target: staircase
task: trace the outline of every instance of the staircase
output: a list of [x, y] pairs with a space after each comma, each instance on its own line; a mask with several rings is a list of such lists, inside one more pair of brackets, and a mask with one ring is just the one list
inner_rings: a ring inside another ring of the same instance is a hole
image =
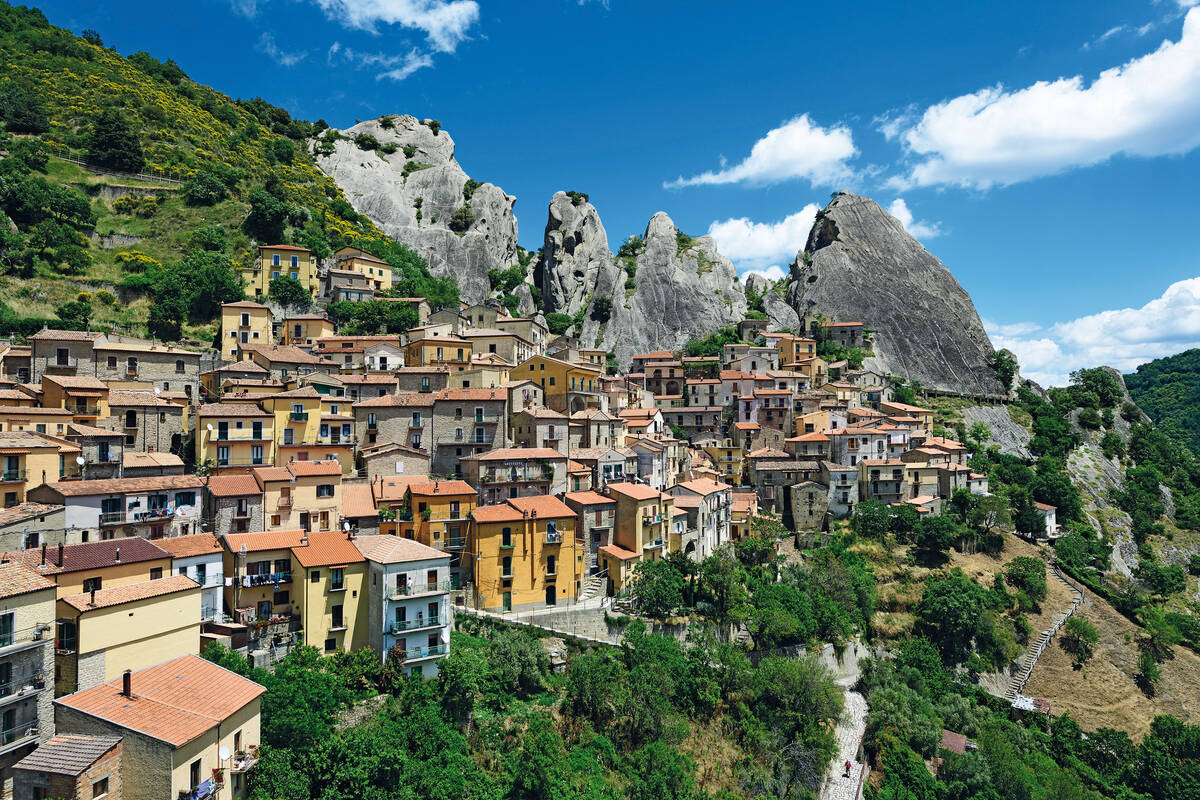
[[1041, 633], [1035, 645], [1028, 650], [1021, 663], [1018, 673], [1013, 679], [1005, 695], [1007, 700], [1014, 701], [1030, 677], [1038, 659], [1062, 627], [1084, 601], [1084, 591], [1077, 587], [1062, 574], [1056, 564], [1050, 564], [1052, 575], [1073, 593], [1074, 599], [1071, 605], [1066, 611], [1054, 615], [1052, 625]]
[[603, 576], [592, 576], [585, 579], [584, 583], [578, 598], [578, 602], [583, 602], [604, 594], [607, 586], [607, 579]]

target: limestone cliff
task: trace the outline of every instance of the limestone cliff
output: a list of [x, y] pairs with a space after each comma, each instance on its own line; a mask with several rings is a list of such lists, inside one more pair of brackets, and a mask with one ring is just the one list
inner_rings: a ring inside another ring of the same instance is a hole
[[[488, 269], [505, 269], [517, 263], [517, 223], [513, 210], [516, 199], [488, 182], [474, 186], [454, 157], [455, 145], [447, 131], [437, 131], [410, 115], [390, 117], [391, 127], [386, 129], [380, 120], [367, 120], [341, 132], [347, 139], [336, 141], [333, 154], [316, 156], [318, 165], [339, 184], [355, 210], [371, 219], [383, 232], [413, 248], [428, 261], [432, 274], [456, 278], [463, 298], [469, 302], [482, 302], [489, 294]], [[358, 134], [370, 134], [380, 143], [381, 149], [363, 149], [353, 141]], [[465, 205], [470, 213], [460, 211]]]
[[885, 373], [917, 381], [926, 387], [973, 394], [999, 395], [1004, 392], [990, 365], [993, 349], [969, 296], [942, 263], [906, 232], [901, 223], [868, 198], [842, 192], [818, 216], [805, 247], [792, 264], [787, 300], [801, 318], [817, 313], [842, 321], [861, 321], [874, 333], [875, 364], [867, 364]]
[[614, 284], [621, 276], [610, 250], [605, 229], [596, 210], [584, 195], [558, 191], [550, 201], [542, 257], [535, 268], [535, 279], [547, 311], [574, 315], [587, 305], [599, 285], [605, 287], [606, 296], [610, 295]]

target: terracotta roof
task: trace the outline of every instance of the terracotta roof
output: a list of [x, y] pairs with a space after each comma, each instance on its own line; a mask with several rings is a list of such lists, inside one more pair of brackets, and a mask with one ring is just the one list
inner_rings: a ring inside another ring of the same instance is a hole
[[197, 417], [203, 418], [208, 417], [243, 417], [272, 418], [271, 414], [265, 412], [257, 405], [251, 402], [239, 403], [220, 402], [202, 405], [196, 410]]
[[102, 568], [122, 564], [135, 563], [168, 558], [169, 554], [148, 540], [137, 537], [128, 537], [122, 539], [102, 540], [65, 546], [61, 549], [63, 560], [59, 560], [59, 547], [47, 548], [43, 565], [40, 548], [6, 554], [12, 561], [20, 561], [44, 575], [66, 573]]
[[734, 427], [740, 430], [758, 430], [761, 426], [755, 422], [734, 422]]
[[1039, 502], [1035, 502], [1035, 506], [1040, 510], [1045, 511], [1056, 511], [1056, 506], [1051, 505]]
[[612, 544], [599, 547], [599, 551], [612, 556], [620, 560], [624, 561], [632, 559], [638, 556], [637, 552], [630, 551]]
[[306, 248], [284, 244], [277, 244], [273, 245], [259, 245], [258, 248], [260, 251], [265, 249], [293, 251], [306, 253], [311, 251]]
[[829, 442], [830, 438], [822, 432], [811, 432], [787, 439], [786, 441], [809, 442]]
[[400, 394], [388, 394], [378, 397], [366, 399], [353, 403], [353, 408], [377, 408], [400, 407], [433, 407], [433, 395], [429, 393], [402, 393]]
[[428, 482], [428, 477], [423, 475], [413, 475], [411, 476], [393, 476], [383, 477], [376, 481], [371, 482], [373, 494], [378, 502], [389, 502], [402, 500], [407, 491], [408, 487], [415, 484]]
[[120, 432], [95, 426], [87, 425], [76, 423], [69, 423], [67, 429], [67, 435], [92, 436], [96, 436], [108, 438], [117, 437], [123, 438], [124, 434]]
[[566, 415], [548, 408], [539, 406], [522, 409], [513, 413], [518, 413], [525, 414], [537, 419], [566, 419]]
[[293, 477], [292, 473], [283, 467], [266, 466], [254, 467], [252, 472], [260, 484], [264, 484], [267, 482], [291, 481]]
[[261, 488], [253, 475], [248, 473], [230, 474], [214, 475], [209, 478], [208, 490], [211, 495], [218, 497], [228, 497], [233, 496], [256, 495], [261, 493]]
[[765, 447], [751, 452], [746, 456], [749, 458], [787, 458], [789, 454], [775, 448]]
[[352, 539], [340, 531], [315, 531], [308, 534], [308, 545], [301, 544], [291, 549], [294, 557], [305, 568], [314, 567], [343, 565], [365, 561]]
[[0, 598], [8, 598], [44, 590], [55, 588], [55, 583], [34, 571], [26, 564], [14, 561], [0, 562]]
[[343, 484], [342, 491], [342, 515], [348, 518], [373, 517], [377, 514], [371, 487], [368, 483]]
[[158, 451], [143, 452], [139, 451], [125, 451], [122, 456], [124, 469], [159, 467], [157, 468], [172, 467], [183, 467], [183, 460], [177, 455], [170, 453]]
[[95, 377], [89, 376], [45, 375], [42, 378], [43, 382], [49, 381], [64, 388], [94, 389], [101, 390], [107, 390], [108, 386], [105, 382]]
[[385, 564], [448, 558], [448, 554], [407, 538], [389, 535], [368, 535], [356, 537], [353, 541], [354, 545], [364, 558], [372, 562]]
[[27, 338], [32, 340], [81, 341], [94, 341], [103, 335], [98, 332], [51, 329], [46, 328]]
[[52, 447], [55, 443], [32, 432], [26, 431], [2, 431], [0, 435], [0, 449], [7, 450], [15, 448], [23, 448], [27, 449]]
[[215, 535], [208, 533], [200, 533], [191, 535], [169, 537], [155, 540], [156, 544], [175, 558], [183, 558], [222, 552], [222, 548]]
[[539, 495], [526, 497], [511, 498], [506, 502], [523, 512], [529, 512], [538, 516], [554, 518], [561, 517], [574, 517], [576, 512], [557, 498], [549, 495]]
[[27, 416], [32, 415], [61, 416], [70, 417], [74, 416], [73, 412], [63, 408], [51, 408], [8, 406], [0, 406], [0, 415], [10, 415]]
[[195, 655], [189, 654], [132, 673], [132, 698], [122, 695], [122, 677], [60, 698], [55, 703], [164, 742], [179, 748], [217, 726], [264, 693], [264, 687]]
[[441, 480], [433, 482], [416, 483], [409, 486], [409, 490], [412, 494], [425, 496], [442, 495], [473, 495], [477, 491], [468, 483], [461, 480]]
[[197, 489], [204, 486], [204, 479], [195, 475], [172, 475], [109, 479], [102, 479], [75, 481], [59, 481], [43, 484], [48, 488], [63, 496], [88, 496], [106, 494], [123, 494], [139, 492], [181, 489]]
[[239, 301], [221, 304], [221, 308], [242, 308], [267, 309], [267, 306], [249, 301]]
[[286, 469], [293, 475], [297, 477], [328, 476], [339, 476], [343, 473], [340, 463], [335, 459], [320, 461], [293, 461], [288, 463]]
[[110, 407], [137, 406], [152, 406], [156, 407], [173, 406], [174, 404], [150, 391], [140, 391], [110, 390], [108, 399]]
[[594, 491], [567, 492], [565, 498], [570, 501], [584, 505], [588, 505], [611, 504], [615, 502], [614, 498], [607, 497]]
[[619, 482], [617, 483], [608, 483], [605, 488], [610, 491], [638, 500], [656, 499], [661, 497], [661, 492], [645, 484], [637, 484], [625, 482]]
[[62, 597], [61, 601], [82, 612], [111, 607], [199, 588], [199, 584], [182, 574], [111, 588], [97, 590], [94, 594], [88, 592]]
[[240, 349], [247, 352], [263, 354], [269, 361], [275, 362], [301, 364], [316, 364], [330, 366], [337, 366], [334, 363], [309, 353], [296, 347], [288, 345], [263, 345], [243, 344]]
[[457, 389], [444, 389], [436, 393], [435, 400], [457, 401], [507, 401], [507, 392], [500, 388], [459, 388]]
[[232, 553], [238, 553], [244, 544], [247, 552], [258, 552], [272, 550], [285, 550], [300, 546], [301, 539], [306, 533], [302, 530], [293, 530], [243, 533], [228, 533], [221, 537], [226, 550]]
[[729, 489], [732, 487], [725, 483], [705, 478], [701, 478], [693, 480], [679, 483], [677, 485], [688, 490], [704, 496]]
[[0, 509], [0, 526], [4, 526], [35, 517], [42, 516], [64, 509], [64, 505], [52, 504], [47, 504], [29, 501], [13, 506]]
[[555, 450], [547, 448], [521, 448], [503, 448], [490, 451], [480, 456], [479, 461], [486, 461], [518, 460], [525, 459], [565, 460], [566, 456]]
[[121, 737], [111, 736], [96, 736], [69, 734], [60, 734], [52, 737], [14, 765], [13, 769], [75, 776], [79, 776], [104, 755], [121, 743]]

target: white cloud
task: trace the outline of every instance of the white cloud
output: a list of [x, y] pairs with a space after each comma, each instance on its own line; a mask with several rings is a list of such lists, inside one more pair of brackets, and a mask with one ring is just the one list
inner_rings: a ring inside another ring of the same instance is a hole
[[273, 35], [269, 32], [263, 32], [257, 44], [257, 49], [284, 67], [292, 67], [299, 63], [307, 57], [309, 51], [302, 51], [296, 52], [283, 49], [278, 46]]
[[230, 5], [234, 11], [248, 18], [254, 18], [258, 14], [260, 5], [265, 5], [268, 0], [230, 0]]
[[1140, 307], [1108, 310], [1053, 325], [1045, 330], [1032, 323], [1000, 325], [985, 321], [993, 346], [1009, 348], [1017, 355], [1022, 374], [1046, 385], [1065, 385], [1070, 372], [1078, 368], [1110, 365], [1125, 373], [1150, 360], [1200, 346], [1200, 277], [1182, 280], [1169, 286], [1162, 295]]
[[379, 25], [395, 25], [422, 31], [436, 50], [443, 52], [453, 52], [459, 43], [466, 39], [469, 30], [479, 19], [479, 6], [475, 0], [313, 0], [328, 17], [349, 28], [377, 33]]
[[806, 179], [814, 184], [828, 184], [849, 177], [852, 173], [846, 162], [857, 154], [851, 131], [844, 125], [826, 128], [814, 124], [806, 114], [794, 118], [767, 133], [753, 145], [749, 156], [736, 165], [727, 167], [723, 158], [720, 170], [706, 172], [687, 178], [681, 176], [674, 181], [664, 182], [664, 189], [698, 185], [742, 183], [757, 184], [771, 184], [798, 178]]
[[910, 235], [920, 240], [934, 238], [942, 234], [940, 223], [923, 221], [915, 221], [913, 215], [906, 202], [903, 198], [898, 198], [888, 206], [888, 212], [899, 220]]
[[777, 282], [785, 278], [787, 274], [783, 268], [778, 265], [772, 265], [764, 269], [751, 269], [744, 272], [740, 273], [743, 280], [750, 275], [755, 274], [760, 275], [773, 283]]
[[899, 136], [908, 154], [921, 160], [905, 176], [892, 179], [893, 187], [943, 185], [979, 188], [1010, 184], [1102, 162], [1118, 154], [1141, 158], [1185, 153], [1200, 145], [1200, 8], [1187, 12], [1179, 42], [1166, 41], [1153, 52], [1101, 73], [1089, 86], [1078, 76], [1040, 82], [1012, 92], [999, 85], [944, 101], [929, 108]]
[[799, 211], [777, 222], [765, 223], [752, 221], [744, 217], [711, 222], [707, 232], [716, 242], [719, 250], [742, 269], [760, 269], [781, 261], [788, 262], [803, 248], [813, 224], [818, 207], [810, 203]]
[[1127, 30], [1127, 26], [1123, 25], [1117, 25], [1109, 29], [1091, 41], [1083, 43], [1082, 49], [1087, 50], [1102, 44], [1117, 35]]
[[334, 41], [327, 53], [327, 63], [332, 64], [339, 62], [349, 63], [358, 69], [372, 67], [381, 69], [376, 75], [376, 80], [388, 80], [401, 81], [420, 69], [433, 66], [432, 56], [415, 48], [407, 53], [394, 54], [362, 52]]

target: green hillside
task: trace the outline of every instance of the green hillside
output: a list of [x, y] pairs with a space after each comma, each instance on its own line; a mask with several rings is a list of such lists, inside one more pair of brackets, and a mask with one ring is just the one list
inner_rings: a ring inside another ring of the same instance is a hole
[[132, 333], [209, 341], [218, 303], [241, 297], [236, 267], [251, 260], [255, 241], [286, 242], [308, 247], [322, 257], [347, 243], [362, 246], [393, 262], [403, 278], [396, 292], [431, 296], [444, 303], [457, 298], [453, 283], [431, 279], [421, 258], [386, 237], [347, 203], [334, 182], [319, 171], [308, 151], [309, 140], [328, 126], [299, 120], [263, 100], [236, 100], [189, 79], [177, 65], [141, 52], [123, 58], [89, 31], [80, 37], [49, 24], [40, 11], [0, 3], [0, 51], [6, 68], [0, 77], [0, 116], [6, 128], [0, 146], [0, 332], [23, 332], [40, 327], [43, 318], [70, 327], [119, 325]]
[[1139, 366], [1135, 373], [1124, 376], [1126, 384], [1135, 401], [1163, 430], [1184, 443], [1195, 453], [1200, 454], [1200, 349], [1192, 349], [1172, 356], [1158, 359]]

